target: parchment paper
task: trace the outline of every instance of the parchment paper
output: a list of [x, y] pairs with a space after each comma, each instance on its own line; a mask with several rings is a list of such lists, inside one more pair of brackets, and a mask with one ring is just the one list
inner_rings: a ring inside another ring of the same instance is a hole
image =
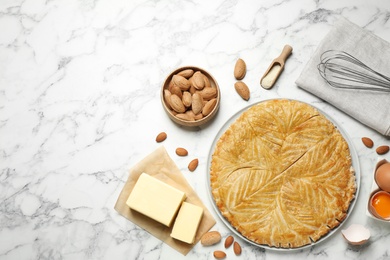
[[[216, 222], [215, 220], [181, 172], [177, 166], [170, 157], [164, 147], [161, 146], [130, 169], [129, 176], [119, 196], [114, 208], [118, 213], [138, 226], [144, 229], [151, 234], [184, 255], [186, 255], [199, 241], [202, 235], [210, 230], [214, 226]], [[167, 227], [129, 208], [126, 204], [126, 202], [139, 176], [144, 172], [186, 193], [187, 197], [185, 201], [202, 207], [204, 210], [203, 216], [197, 232], [194, 244], [188, 244], [174, 239], [170, 237], [172, 227]]]

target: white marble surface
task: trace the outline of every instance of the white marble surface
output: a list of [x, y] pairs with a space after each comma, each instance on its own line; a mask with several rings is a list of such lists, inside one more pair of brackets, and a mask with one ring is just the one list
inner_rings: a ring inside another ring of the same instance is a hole
[[[376, 152], [361, 145], [361, 136], [370, 136], [376, 144], [390, 144], [389, 140], [296, 86], [295, 81], [318, 44], [340, 15], [369, 30], [385, 40], [390, 42], [390, 5], [388, 1], [344, 0], [321, 1], [315, 0], [240, 1], [222, 0], [213, 1], [75, 0], [1, 0], [0, 5], [0, 247], [0, 259], [213, 259], [212, 250], [223, 249], [222, 244], [206, 249], [199, 244], [185, 257], [118, 215], [113, 207], [127, 177], [127, 170], [159, 146], [154, 139], [158, 132], [165, 131], [170, 135], [163, 145], [207, 206], [212, 210], [206, 187], [206, 163], [212, 141], [220, 128], [235, 112], [252, 103], [271, 98], [286, 97], [304, 101], [324, 110], [340, 124], [349, 135], [358, 154], [361, 171], [361, 189], [355, 208], [345, 224], [363, 224], [370, 229], [372, 236], [369, 243], [361, 247], [349, 246], [338, 231], [330, 238], [308, 249], [285, 253], [261, 249], [242, 242], [243, 252], [238, 258], [228, 249], [228, 259], [326, 259], [390, 259], [390, 224], [376, 222], [365, 215], [365, 206], [371, 183], [371, 172], [377, 159]], [[174, 124], [162, 110], [159, 92], [163, 79], [171, 71], [181, 65], [195, 65], [209, 70], [218, 81], [222, 92], [222, 100], [219, 114], [209, 126], [190, 131]], [[285, 70], [274, 88], [268, 91], [259, 87], [259, 79], [273, 58], [277, 56], [285, 44], [289, 44], [295, 49], [286, 64]], [[233, 66], [239, 56], [247, 62], [248, 70], [245, 80], [251, 91], [251, 99], [247, 102], [241, 99], [234, 90]], [[173, 153], [177, 146], [187, 147], [191, 155], [200, 159], [199, 168], [191, 174], [187, 169], [188, 158], [180, 158]], [[212, 211], [218, 221], [214, 228], [225, 236], [230, 232]]]

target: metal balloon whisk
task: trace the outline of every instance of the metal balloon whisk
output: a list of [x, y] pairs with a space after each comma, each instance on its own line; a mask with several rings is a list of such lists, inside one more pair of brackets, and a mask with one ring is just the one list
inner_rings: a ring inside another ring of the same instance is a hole
[[334, 88], [377, 91], [390, 92], [390, 78], [374, 70], [359, 60], [348, 53], [343, 51], [330, 50], [323, 52], [320, 58], [321, 60], [317, 67], [321, 76]]

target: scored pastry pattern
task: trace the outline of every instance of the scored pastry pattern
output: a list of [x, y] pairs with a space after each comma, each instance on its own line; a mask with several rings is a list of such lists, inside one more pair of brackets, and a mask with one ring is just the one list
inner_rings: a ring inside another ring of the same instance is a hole
[[356, 191], [356, 183], [348, 144], [333, 123], [312, 106], [298, 101], [282, 99], [261, 102], [249, 108], [238, 117], [221, 136], [217, 143], [211, 160], [210, 179], [212, 195], [221, 213], [237, 231], [253, 242], [273, 247], [290, 248], [300, 247], [316, 241], [336, 227], [346, 218], [348, 209]]

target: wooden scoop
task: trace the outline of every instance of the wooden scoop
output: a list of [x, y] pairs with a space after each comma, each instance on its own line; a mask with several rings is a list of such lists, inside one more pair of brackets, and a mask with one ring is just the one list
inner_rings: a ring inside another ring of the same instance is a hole
[[263, 88], [268, 89], [272, 88], [282, 71], [283, 71], [286, 59], [287, 59], [292, 52], [292, 47], [288, 45], [285, 45], [281, 53], [278, 57], [274, 59], [260, 80], [260, 84]]

